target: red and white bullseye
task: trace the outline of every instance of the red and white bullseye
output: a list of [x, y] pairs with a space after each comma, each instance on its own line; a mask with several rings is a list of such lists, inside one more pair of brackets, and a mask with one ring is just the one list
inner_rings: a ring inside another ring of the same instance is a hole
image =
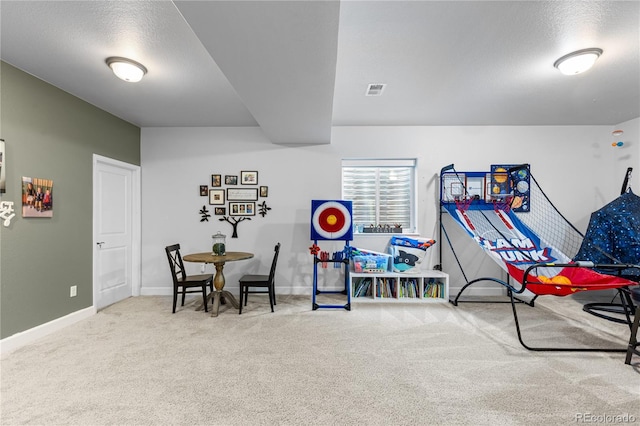
[[351, 214], [345, 205], [334, 201], [328, 201], [318, 206], [312, 217], [312, 225], [317, 234], [326, 239], [339, 239], [349, 232], [351, 225]]

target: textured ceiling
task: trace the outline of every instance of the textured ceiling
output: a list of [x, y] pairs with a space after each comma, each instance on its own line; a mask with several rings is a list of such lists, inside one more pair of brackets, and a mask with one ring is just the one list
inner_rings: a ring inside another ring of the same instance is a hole
[[[331, 125], [614, 125], [640, 116], [640, 2], [634, 1], [280, 1], [0, 1], [1, 34], [0, 57], [4, 61], [140, 127], [259, 126], [273, 142], [287, 144], [330, 143]], [[599, 47], [605, 51], [592, 70], [577, 76], [563, 76], [552, 65], [563, 54], [587, 47]], [[125, 83], [115, 78], [104, 62], [108, 56], [125, 56], [142, 63], [150, 70], [141, 83]], [[364, 96], [368, 83], [387, 83], [382, 97]]]

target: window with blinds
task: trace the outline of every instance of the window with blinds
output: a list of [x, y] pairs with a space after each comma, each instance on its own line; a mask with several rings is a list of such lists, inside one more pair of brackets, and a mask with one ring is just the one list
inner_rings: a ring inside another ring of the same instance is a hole
[[342, 199], [353, 201], [353, 220], [354, 228], [366, 227], [372, 225], [393, 226], [399, 224], [403, 229], [415, 230], [415, 221], [414, 217], [415, 205], [415, 160], [342, 160]]

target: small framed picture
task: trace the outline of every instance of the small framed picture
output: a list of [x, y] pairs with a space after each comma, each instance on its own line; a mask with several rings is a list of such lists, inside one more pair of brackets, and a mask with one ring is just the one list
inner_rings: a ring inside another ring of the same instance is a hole
[[255, 202], [229, 202], [229, 212], [230, 216], [255, 216]]
[[258, 201], [258, 188], [227, 188], [227, 201]]
[[0, 139], [0, 193], [6, 193], [6, 160], [4, 155], [5, 149], [5, 143], [3, 139]]
[[225, 193], [224, 189], [210, 189], [209, 192], [209, 204], [212, 205], [224, 205], [225, 203]]
[[238, 183], [238, 177], [235, 175], [225, 175], [225, 184], [228, 185], [237, 185]]
[[268, 186], [260, 186], [260, 191], [259, 189], [260, 197], [268, 197]]
[[207, 196], [208, 192], [208, 186], [206, 185], [200, 185], [200, 196]]
[[258, 172], [256, 171], [241, 171], [241, 184], [244, 185], [257, 185], [258, 183]]
[[226, 208], [224, 207], [215, 207], [214, 210], [214, 214], [217, 215], [222, 215], [222, 216], [226, 215]]
[[53, 180], [38, 178], [22, 177], [22, 217], [50, 218], [53, 217]]
[[212, 174], [211, 177], [211, 186], [214, 187], [220, 187], [222, 182], [220, 174]]

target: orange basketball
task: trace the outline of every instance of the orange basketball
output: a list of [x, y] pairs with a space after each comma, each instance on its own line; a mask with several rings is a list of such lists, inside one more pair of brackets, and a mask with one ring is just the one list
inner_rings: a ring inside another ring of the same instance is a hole
[[556, 275], [558, 276], [554, 276], [551, 280], [552, 283], [560, 285], [570, 285], [572, 284], [570, 280], [566, 277], [561, 275]]

